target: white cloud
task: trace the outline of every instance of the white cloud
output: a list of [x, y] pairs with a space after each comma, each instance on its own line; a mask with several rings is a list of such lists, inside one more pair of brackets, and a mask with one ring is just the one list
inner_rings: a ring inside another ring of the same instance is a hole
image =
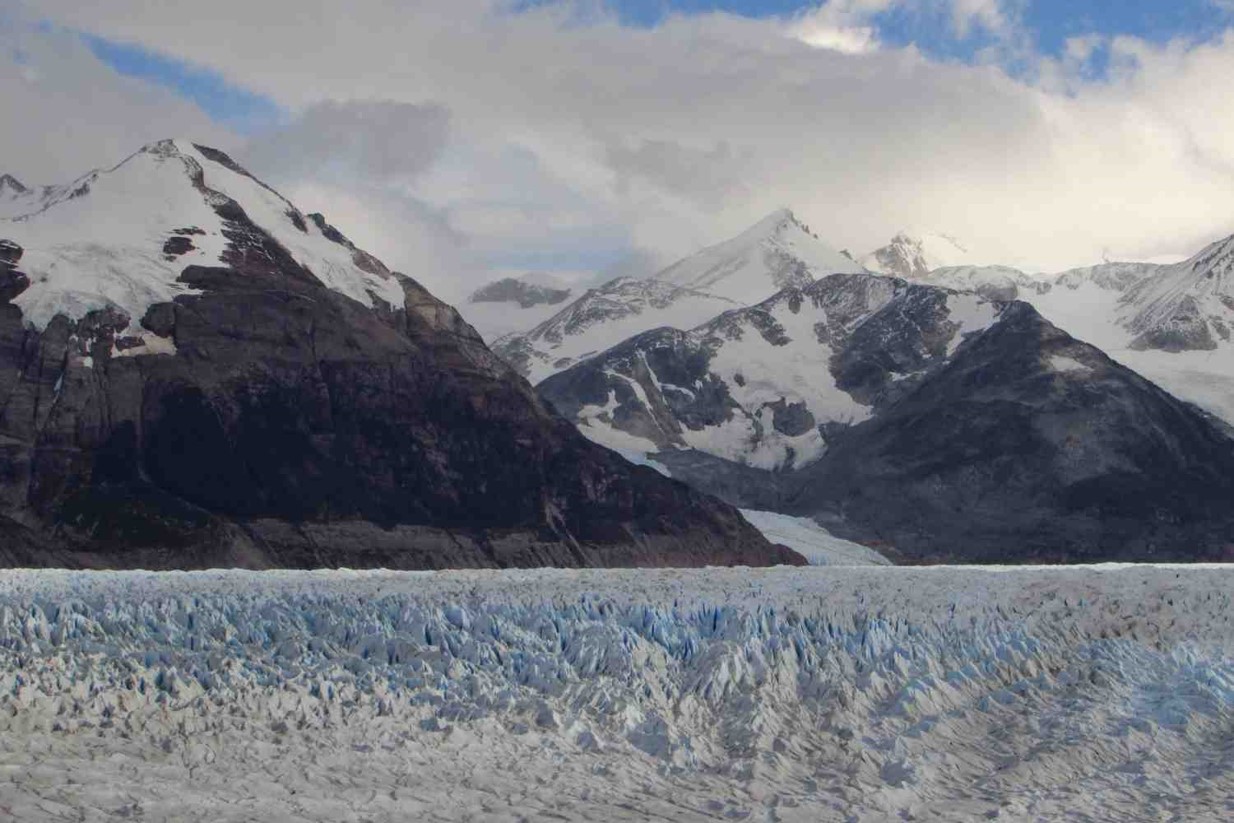
[[[561, 266], [590, 251], [613, 257], [625, 249], [658, 261], [727, 236], [779, 205], [790, 205], [834, 244], [860, 251], [879, 245], [901, 226], [925, 226], [956, 235], [994, 259], [1057, 267], [1099, 259], [1104, 249], [1120, 257], [1184, 253], [1217, 234], [1234, 232], [1234, 113], [1223, 99], [1224, 80], [1234, 72], [1234, 39], [1196, 47], [1156, 46], [1125, 39], [1108, 42], [1118, 69], [1109, 79], [1084, 79], [1074, 58], [1042, 62], [1032, 83], [1009, 77], [996, 67], [933, 63], [915, 49], [877, 47], [870, 16], [901, 0], [838, 0], [794, 19], [749, 20], [726, 15], [672, 16], [654, 30], [627, 29], [600, 11], [581, 19], [570, 3], [516, 13], [504, 2], [353, 3], [344, 14], [325, 0], [259, 3], [217, 0], [205, 15], [198, 0], [112, 0], [104, 4], [40, 0], [43, 13], [82, 28], [212, 67], [230, 79], [304, 113], [279, 145], [312, 158], [325, 149], [311, 125], [324, 101], [391, 101], [419, 111], [449, 111], [441, 145], [421, 120], [341, 119], [340, 146], [351, 129], [382, 134], [374, 170], [398, 161], [400, 138], [414, 154], [393, 187], [369, 175], [355, 189], [409, 205], [474, 259], [561, 257]], [[1019, 4], [958, 0], [942, 6], [960, 33], [976, 26], [1017, 43]], [[322, 194], [340, 191], [346, 181], [303, 169], [303, 182]], [[319, 206], [350, 235], [360, 234], [326, 202]], [[382, 222], [347, 200], [356, 221]], [[348, 168], [364, 168], [366, 152], [353, 148]], [[806, 25], [818, 27], [813, 48]]]
[[113, 165], [151, 140], [186, 134], [227, 147], [236, 142], [228, 132], [214, 124], [203, 112], [170, 92], [136, 79], [120, 77], [99, 61], [76, 36], [51, 28], [33, 28], [0, 11], [0, 111], [4, 122], [0, 132], [0, 172], [9, 172], [29, 185], [64, 182], [93, 168]]

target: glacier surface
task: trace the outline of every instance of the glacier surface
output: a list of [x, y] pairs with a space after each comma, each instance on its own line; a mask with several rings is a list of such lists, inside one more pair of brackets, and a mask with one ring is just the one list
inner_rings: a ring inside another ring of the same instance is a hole
[[73, 573], [16, 571], [0, 574], [0, 815], [23, 820], [510, 820], [514, 819], [795, 821], [921, 819], [1217, 820], [1234, 816], [1234, 669], [1230, 620], [1234, 569], [1221, 567], [959, 568], [826, 568], [653, 571]]

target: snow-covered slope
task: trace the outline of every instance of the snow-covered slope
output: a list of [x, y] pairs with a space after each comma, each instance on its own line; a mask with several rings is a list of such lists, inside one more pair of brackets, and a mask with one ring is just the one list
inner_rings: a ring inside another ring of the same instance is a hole
[[1231, 272], [1234, 252], [1234, 237], [1208, 247], [1192, 258], [1179, 264], [1109, 263], [1067, 272], [1050, 279], [1050, 289], [1026, 297], [1052, 322], [1076, 336], [1104, 349], [1110, 356], [1179, 397], [1234, 425], [1234, 282]]
[[847, 255], [830, 247], [798, 220], [789, 209], [781, 209], [771, 214], [737, 237], [705, 249], [678, 262], [656, 275], [659, 280], [718, 295], [743, 305], [754, 305], [788, 286], [804, 287], [818, 278], [833, 273], [856, 273], [864, 271], [863, 267]]
[[24, 248], [21, 266], [32, 283], [15, 301], [27, 322], [40, 330], [58, 313], [75, 320], [96, 309], [115, 308], [129, 317], [134, 330], [150, 305], [169, 301], [191, 290], [177, 279], [187, 265], [223, 265], [230, 230], [216, 208], [236, 203], [256, 226], [266, 231], [321, 283], [368, 306], [378, 301], [401, 307], [404, 295], [399, 282], [374, 259], [330, 235], [335, 234], [320, 216], [308, 216], [217, 152], [183, 141], [166, 140], [147, 146], [111, 170], [94, 171], [68, 185], [27, 192], [9, 200], [4, 218], [0, 220], [0, 236]]
[[828, 434], [868, 419], [877, 406], [910, 389], [921, 375], [945, 362], [965, 338], [994, 324], [1001, 307], [976, 295], [951, 292], [868, 274], [828, 276], [803, 288], [788, 288], [754, 308], [729, 311], [689, 331], [659, 329], [632, 338], [592, 361], [540, 384], [541, 392], [596, 442], [627, 450], [694, 449], [742, 464], [765, 469], [800, 468], [817, 460], [826, 451]]
[[1031, 300], [1037, 295], [1051, 289], [1051, 283], [1043, 277], [1030, 275], [1014, 268], [1002, 266], [950, 266], [935, 269], [923, 274], [907, 278], [917, 282], [926, 283], [962, 291], [973, 291], [990, 299], [1008, 301], [1018, 299]]
[[977, 562], [1209, 559], [1220, 556], [1234, 531], [1234, 442], [1222, 428], [1095, 348], [1052, 325], [1027, 303], [991, 301], [978, 295], [868, 274], [828, 276], [803, 289], [789, 288], [757, 307], [730, 311], [692, 330], [658, 329], [632, 338], [539, 384], [539, 393], [595, 442], [630, 452], [650, 453], [676, 477], [736, 506], [813, 518], [838, 537], [858, 541], [904, 561]]
[[506, 335], [528, 331], [559, 312], [574, 292], [569, 285], [541, 273], [531, 273], [518, 277], [506, 277], [489, 283], [476, 290], [460, 308], [460, 312], [469, 323], [480, 332], [487, 341], [494, 341]]
[[643, 331], [664, 326], [689, 327], [738, 305], [731, 301], [694, 289], [678, 287], [658, 280], [621, 277], [589, 290], [528, 332], [508, 335], [495, 341], [494, 350], [534, 384], [555, 373]]
[[1062, 820], [1227, 820], [1234, 791], [1234, 638], [1228, 629], [1234, 573], [1230, 568], [1093, 567], [1073, 569], [844, 569], [467, 573], [7, 573], [0, 584], [0, 809], [15, 820], [475, 820], [560, 819], [601, 821]]
[[1213, 244], [1189, 260], [1173, 265], [1138, 262], [1109, 262], [1053, 274], [1031, 274], [1006, 266], [945, 266], [909, 276], [914, 281], [974, 292], [993, 300], [1027, 300], [1055, 325], [1076, 337], [1098, 347], [1117, 360], [1181, 398], [1234, 425], [1234, 292], [1231, 273], [1234, 238]]
[[891, 565], [889, 560], [866, 546], [836, 537], [810, 519], [789, 516], [779, 513], [744, 509], [742, 516], [772, 542], [787, 546], [802, 555], [814, 566], [850, 566]]
[[900, 232], [886, 245], [860, 258], [860, 263], [867, 269], [874, 272], [911, 279], [922, 279], [935, 269], [973, 264], [973, 254], [956, 239], [948, 235], [926, 232]]

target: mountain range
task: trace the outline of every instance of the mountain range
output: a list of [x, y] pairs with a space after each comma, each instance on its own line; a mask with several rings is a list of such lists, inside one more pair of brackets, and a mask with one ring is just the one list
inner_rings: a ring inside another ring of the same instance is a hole
[[746, 231], [645, 277], [619, 277], [585, 290], [539, 273], [499, 279], [478, 289], [458, 312], [357, 246], [320, 214], [306, 214], [219, 151], [184, 141], [162, 141], [65, 185], [29, 187], [8, 175], [0, 181], [0, 563], [87, 566], [392, 566], [665, 565], [801, 563], [801, 555], [767, 541], [752, 522], [840, 556], [867, 557], [865, 546], [903, 563], [1224, 559], [1234, 552], [1234, 356], [1234, 237], [1177, 264], [1111, 263], [1049, 275], [975, 263], [963, 243], [945, 235], [903, 233], [859, 260], [836, 250], [785, 208]]
[[112, 169], [94, 171], [68, 185], [33, 189], [6, 183], [0, 231], [0, 562], [6, 565], [172, 568], [240, 566], [433, 568], [437, 567], [760, 564], [805, 562], [798, 554], [767, 542], [734, 508], [591, 443], [545, 405], [450, 306], [357, 247], [320, 214], [305, 214], [216, 149], [170, 139], [149, 145]]
[[1234, 239], [1214, 244], [1183, 264], [1107, 263], [1052, 275], [1027, 273], [1011, 267], [959, 264], [969, 252], [951, 237], [898, 235], [886, 246], [833, 273], [789, 258], [788, 249], [819, 247], [810, 260], [826, 259], [828, 247], [783, 209], [742, 234], [637, 283], [653, 288], [668, 279], [743, 297], [782, 285], [768, 297], [691, 324], [631, 313], [619, 328], [629, 336], [596, 353], [619, 336], [600, 313], [573, 329], [575, 358], [549, 359], [533, 374], [523, 365], [538, 354], [535, 332], [499, 340], [496, 350], [538, 381], [541, 394], [589, 437], [743, 507], [811, 518], [838, 536], [872, 545], [903, 562], [1220, 558], [1234, 545], [1234, 520], [1224, 512], [1232, 497], [1230, 424], [1234, 422], [1234, 357], [1225, 349], [1234, 320], [1234, 301], [1226, 291]]
[[745, 507], [811, 517], [837, 536], [870, 545], [906, 562], [1031, 562], [1223, 558], [1234, 535], [1234, 442], [1207, 416], [1049, 323], [1030, 305], [867, 274], [828, 276], [804, 288], [790, 287], [756, 307], [730, 312], [687, 332], [664, 328], [647, 332], [542, 382], [540, 393], [598, 443], [643, 452], [687, 482]]

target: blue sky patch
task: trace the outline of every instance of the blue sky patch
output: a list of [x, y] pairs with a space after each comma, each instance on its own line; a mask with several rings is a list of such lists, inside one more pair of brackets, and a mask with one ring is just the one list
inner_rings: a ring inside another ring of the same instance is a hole
[[230, 84], [218, 73], [158, 54], [137, 46], [118, 43], [96, 36], [83, 35], [83, 40], [97, 58], [121, 74], [151, 82], [169, 89], [193, 102], [215, 121], [245, 135], [272, 127], [280, 122], [285, 113], [271, 99]]

